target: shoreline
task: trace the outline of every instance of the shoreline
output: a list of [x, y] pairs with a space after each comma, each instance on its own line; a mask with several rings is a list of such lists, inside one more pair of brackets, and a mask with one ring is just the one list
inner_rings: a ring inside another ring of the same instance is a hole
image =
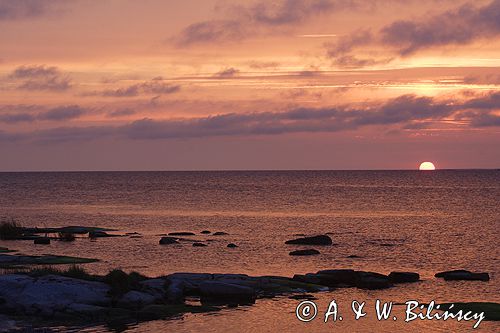
[[[79, 325], [84, 323], [91, 326], [105, 325], [109, 327], [115, 327], [162, 319], [178, 318], [186, 313], [197, 313], [214, 312], [243, 305], [254, 305], [260, 299], [266, 299], [284, 296], [298, 300], [305, 300], [315, 299], [314, 294], [334, 291], [341, 288], [356, 288], [368, 290], [378, 290], [392, 288], [404, 288], [404, 284], [421, 282], [418, 273], [406, 272], [393, 272], [388, 275], [373, 272], [357, 271], [349, 269], [338, 269], [324, 270], [303, 275], [296, 274], [292, 278], [280, 276], [251, 276], [244, 274], [177, 273], [153, 278], [147, 277], [135, 272], [127, 273], [116, 269], [105, 275], [91, 275], [79, 266], [73, 266], [66, 270], [58, 270], [51, 268], [40, 268], [22, 272], [14, 272], [0, 275], [0, 316], [4, 316], [4, 322], [19, 325], [27, 324], [39, 327]], [[500, 320], [500, 303], [463, 303], [455, 309], [485, 311], [486, 320]], [[477, 273], [458, 270], [435, 274], [437, 278], [448, 276], [445, 280], [466, 280]]]

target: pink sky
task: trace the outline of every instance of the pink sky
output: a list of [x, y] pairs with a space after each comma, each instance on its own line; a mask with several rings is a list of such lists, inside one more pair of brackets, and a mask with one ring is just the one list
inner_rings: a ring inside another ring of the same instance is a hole
[[242, 1], [186, 0], [181, 2], [154, 0], [137, 1], [131, 0], [0, 0], [0, 171], [47, 170], [194, 170], [217, 169], [416, 169], [422, 160], [431, 160], [440, 168], [500, 168], [500, 1], [424, 0], [248, 0]]

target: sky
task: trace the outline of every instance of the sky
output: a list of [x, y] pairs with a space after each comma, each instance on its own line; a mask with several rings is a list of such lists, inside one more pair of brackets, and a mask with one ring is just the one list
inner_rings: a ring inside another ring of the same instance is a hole
[[214, 0], [0, 0], [0, 171], [159, 170], [364, 169], [417, 169], [421, 161], [431, 161], [439, 168], [500, 168], [500, 0], [238, 0], [234, 1]]

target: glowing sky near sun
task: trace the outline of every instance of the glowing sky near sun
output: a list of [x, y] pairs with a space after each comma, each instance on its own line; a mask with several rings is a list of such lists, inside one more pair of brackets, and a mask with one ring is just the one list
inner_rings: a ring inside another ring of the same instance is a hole
[[217, 1], [211, 0], [161, 1], [108, 0], [98, 1], [74, 0], [0, 0], [0, 170], [152, 170], [193, 169], [411, 169], [421, 160], [434, 160], [443, 168], [497, 168], [500, 163], [500, 0], [475, 1], [425, 0], [275, 0]]

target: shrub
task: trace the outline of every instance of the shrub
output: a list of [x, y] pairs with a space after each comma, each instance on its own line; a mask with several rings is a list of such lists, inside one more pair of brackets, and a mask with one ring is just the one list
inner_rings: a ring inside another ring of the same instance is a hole
[[128, 274], [121, 270], [115, 269], [108, 273], [104, 278], [104, 282], [110, 286], [110, 295], [113, 297], [118, 297], [126, 293], [131, 290], [140, 288], [139, 282], [144, 280], [147, 278], [142, 275], [136, 272]]
[[9, 240], [16, 239], [22, 236], [23, 234], [23, 229], [14, 219], [10, 219], [8, 220], [4, 220], [0, 221], [0, 239], [5, 240]]

